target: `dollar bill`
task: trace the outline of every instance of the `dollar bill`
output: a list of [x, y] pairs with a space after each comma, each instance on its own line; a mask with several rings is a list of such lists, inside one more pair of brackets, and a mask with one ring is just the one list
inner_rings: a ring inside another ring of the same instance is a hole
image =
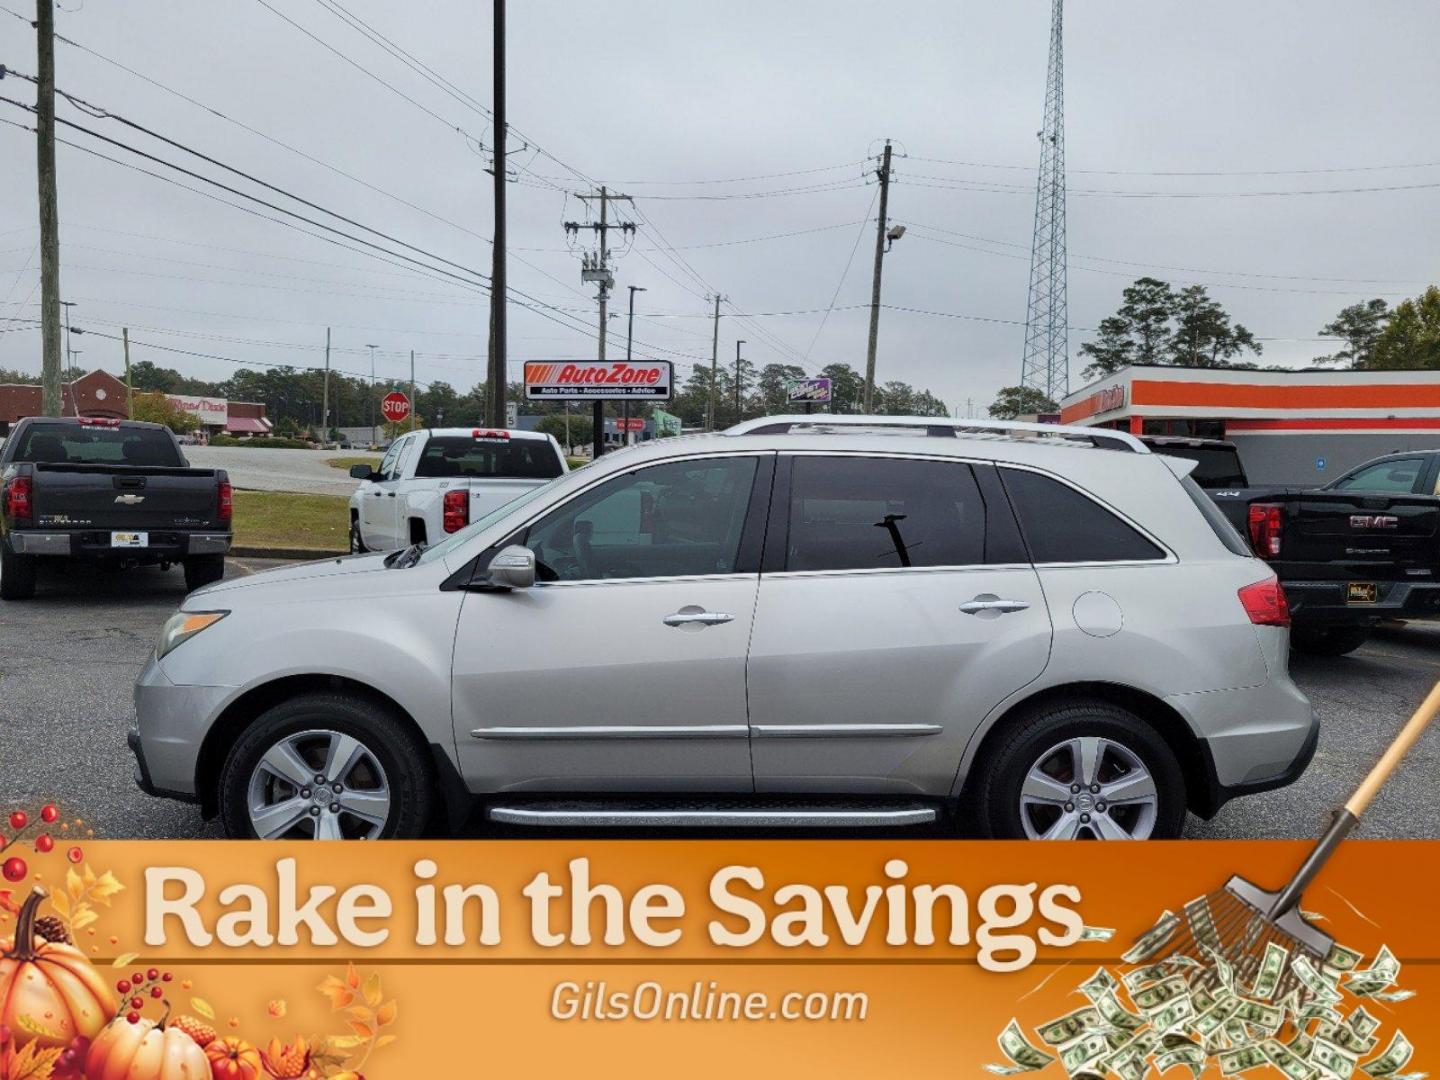
[[1189, 921], [1192, 934], [1197, 942], [1213, 949], [1219, 949], [1220, 941], [1206, 897], [1201, 897], [1185, 906], [1184, 911]]
[[1113, 928], [1090, 926], [1082, 926], [1081, 934], [1078, 940], [1083, 941], [1099, 941], [1103, 942], [1111, 940], [1117, 931]]
[[1311, 1060], [1327, 1073], [1344, 1080], [1351, 1076], [1356, 1066], [1357, 1057], [1329, 1040], [1322, 1038], [1315, 1038], [1310, 1054]]
[[1308, 957], [1302, 955], [1294, 958], [1291, 964], [1291, 971], [1314, 999], [1329, 1006], [1342, 1001], [1342, 995], [1314, 966]]
[[1059, 1046], [1070, 1042], [1086, 1033], [1102, 1027], [1100, 1014], [1094, 1006], [1086, 1006], [1037, 1027], [1036, 1031], [1043, 1042], [1052, 1046]]
[[1356, 1007], [1349, 1015], [1345, 1022], [1347, 1027], [1361, 1037], [1369, 1036], [1380, 1026], [1381, 1021], [1369, 1013], [1362, 1005]]
[[1100, 996], [1113, 992], [1118, 984], [1116, 980], [1106, 968], [1101, 967], [1089, 978], [1080, 984], [1077, 989], [1093, 1002]]
[[1357, 1056], [1368, 1052], [1373, 1049], [1378, 1040], [1373, 1034], [1361, 1034], [1345, 1024], [1337, 1023], [1333, 1024], [1322, 1022], [1317, 1028], [1315, 1034], [1330, 1041], [1348, 1052]]
[[1393, 991], [1385, 991], [1377, 992], [1367, 995], [1372, 1000], [1389, 1003], [1394, 1003], [1406, 1000], [1415, 996], [1415, 991], [1403, 989], [1398, 989]]
[[1289, 1040], [1284, 1043], [1291, 1051], [1302, 1057], [1311, 1057], [1315, 1040], [1310, 1034], [1300, 1031]]
[[1395, 982], [1401, 970], [1400, 963], [1387, 946], [1382, 946], [1371, 965], [1367, 968], [1354, 970], [1345, 974], [1344, 983], [1347, 990], [1357, 996], [1371, 996], [1385, 990]]
[[1233, 1019], [1254, 1025], [1272, 1034], [1280, 1028], [1284, 1020], [1283, 1010], [1276, 1006], [1247, 999], [1240, 999], [1239, 1006], [1234, 1015]]
[[1403, 1033], [1397, 1030], [1386, 1049], [1381, 1055], [1360, 1065], [1361, 1070], [1373, 1077], [1389, 1076], [1405, 1066], [1413, 1055], [1413, 1047]]
[[1123, 1031], [1132, 1032], [1144, 1026], [1146, 1021], [1140, 1017], [1136, 1016], [1124, 1007], [1113, 992], [1108, 992], [1094, 999], [1095, 1006], [1104, 1022], [1114, 1028]]
[[1145, 960], [1159, 952], [1174, 936], [1180, 925], [1180, 919], [1172, 912], [1166, 911], [1152, 928], [1140, 936], [1132, 947], [1123, 954], [1122, 958], [1126, 963], [1135, 964]]
[[1151, 1015], [1150, 1022], [1154, 1030], [1165, 1032], [1173, 1031], [1182, 1024], [1194, 1018], [1195, 1014], [1193, 1005], [1188, 994], [1178, 998]]
[[1010, 1061], [1012, 1065], [987, 1065], [985, 1069], [997, 1075], [1007, 1076], [1021, 1072], [1039, 1070], [1055, 1060], [1054, 1056], [1031, 1045], [1024, 1036], [1017, 1020], [1012, 1018], [1010, 1022], [996, 1039], [1002, 1051]]
[[1131, 994], [1132, 1001], [1143, 1012], [1149, 1014], [1161, 1008], [1173, 1000], [1183, 995], [1188, 995], [1188, 984], [1182, 976], [1169, 976], [1160, 982], [1143, 988]]
[[1250, 1045], [1220, 1052], [1218, 1056], [1219, 1067], [1223, 1075], [1230, 1076], [1264, 1065], [1268, 1060], [1264, 1051], [1260, 1045]]
[[1234, 992], [1235, 985], [1233, 969], [1221, 953], [1217, 950], [1202, 946], [1201, 948], [1206, 954], [1210, 961], [1216, 977], [1220, 984], [1228, 991]]
[[1193, 1077], [1198, 1078], [1206, 1065], [1206, 1055], [1202, 1048], [1193, 1044], [1188, 1047], [1177, 1047], [1158, 1056], [1155, 1062], [1156, 1068], [1161, 1074], [1178, 1065], [1184, 1065], [1190, 1068]]
[[1258, 972], [1250, 995], [1266, 1002], [1272, 998], [1289, 959], [1289, 950], [1273, 941], [1267, 942]]
[[1360, 952], [1335, 943], [1331, 947], [1323, 961], [1324, 966], [1343, 972], [1355, 969], [1364, 956]]
[[1197, 1016], [1192, 1027], [1195, 1032], [1205, 1038], [1222, 1029], [1225, 1022], [1231, 1019], [1240, 1006], [1240, 1001], [1232, 997], [1218, 1003]]
[[1317, 1070], [1311, 1065], [1284, 1045], [1273, 1039], [1268, 1039], [1260, 1045], [1265, 1057], [1291, 1080], [1308, 1080], [1316, 1075]]
[[1164, 962], [1157, 962], [1152, 964], [1142, 966], [1124, 974], [1121, 980], [1128, 991], [1132, 992], [1145, 985], [1159, 981], [1170, 974], [1171, 966]]
[[1092, 1033], [1084, 1036], [1061, 1051], [1061, 1064], [1072, 1076], [1101, 1057], [1109, 1053], [1111, 1049], [1104, 1035]]

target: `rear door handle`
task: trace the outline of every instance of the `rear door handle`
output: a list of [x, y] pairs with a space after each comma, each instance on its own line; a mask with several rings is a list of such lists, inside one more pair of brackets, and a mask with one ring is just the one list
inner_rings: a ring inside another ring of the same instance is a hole
[[1023, 601], [987, 597], [975, 599], [960, 605], [958, 610], [967, 614], [979, 614], [985, 612], [994, 612], [998, 614], [1011, 613], [1027, 609], [1029, 604]]
[[733, 621], [735, 616], [729, 613], [702, 611], [681, 611], [664, 617], [662, 621], [666, 626], [683, 626], [691, 624], [712, 625], [727, 623]]

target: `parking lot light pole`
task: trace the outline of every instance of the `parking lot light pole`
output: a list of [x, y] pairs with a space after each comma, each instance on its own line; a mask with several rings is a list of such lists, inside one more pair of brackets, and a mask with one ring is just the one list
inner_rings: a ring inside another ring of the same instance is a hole
[[746, 343], [744, 339], [737, 339], [736, 344], [736, 354], [735, 377], [736, 382], [735, 399], [737, 415], [735, 423], [740, 423], [743, 418], [741, 410], [742, 406], [742, 384], [741, 361], [741, 346]]
[[368, 395], [369, 401], [367, 413], [371, 421], [372, 433], [371, 446], [378, 445], [374, 392], [376, 374], [375, 363], [375, 351], [378, 346], [368, 343], [365, 347], [370, 350], [371, 372], [371, 379]]

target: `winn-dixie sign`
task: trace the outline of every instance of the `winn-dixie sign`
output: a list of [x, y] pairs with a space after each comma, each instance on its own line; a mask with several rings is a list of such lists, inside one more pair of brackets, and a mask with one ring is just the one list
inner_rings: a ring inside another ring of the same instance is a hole
[[526, 362], [524, 369], [526, 399], [628, 399], [669, 400], [672, 392], [672, 365], [667, 361], [604, 361]]
[[228, 422], [228, 399], [174, 394], [165, 395], [176, 407], [192, 415], [203, 424], [214, 426], [225, 426]]

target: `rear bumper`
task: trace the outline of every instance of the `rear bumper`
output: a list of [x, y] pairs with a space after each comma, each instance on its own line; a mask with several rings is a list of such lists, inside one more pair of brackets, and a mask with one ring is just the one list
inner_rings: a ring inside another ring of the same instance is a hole
[[112, 548], [109, 530], [39, 531], [12, 530], [8, 535], [9, 546], [16, 554], [92, 559], [123, 559], [174, 560], [196, 555], [225, 554], [230, 549], [232, 533], [211, 531], [189, 533], [164, 530], [149, 532], [149, 544], [143, 548]]
[[1391, 618], [1440, 620], [1440, 582], [1422, 581], [1374, 582], [1378, 596], [1374, 603], [1346, 603], [1350, 581], [1282, 581], [1294, 623], [1301, 626], [1367, 626]]

